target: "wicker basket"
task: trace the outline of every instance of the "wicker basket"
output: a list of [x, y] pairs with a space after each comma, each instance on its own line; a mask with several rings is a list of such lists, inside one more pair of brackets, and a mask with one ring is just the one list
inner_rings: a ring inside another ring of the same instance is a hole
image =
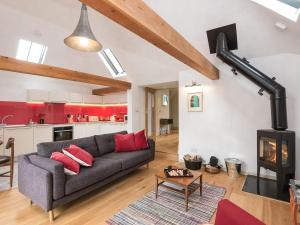
[[214, 174], [220, 173], [221, 169], [220, 167], [214, 167], [209, 165], [205, 165], [205, 171], [209, 173]]
[[200, 170], [202, 165], [202, 160], [194, 161], [189, 161], [185, 159], [184, 158], [185, 163], [185, 167], [188, 169], [193, 170]]

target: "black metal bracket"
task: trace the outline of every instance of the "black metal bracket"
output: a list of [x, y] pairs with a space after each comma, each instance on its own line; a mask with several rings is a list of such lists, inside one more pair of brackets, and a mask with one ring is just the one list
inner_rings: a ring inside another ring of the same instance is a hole
[[234, 75], [238, 75], [236, 68], [232, 68], [231, 70]]
[[[265, 89], [263, 88], [261, 88], [258, 92], [259, 95], [262, 96]], [[275, 81], [276, 79], [276, 77], [272, 77], [271, 79]]]

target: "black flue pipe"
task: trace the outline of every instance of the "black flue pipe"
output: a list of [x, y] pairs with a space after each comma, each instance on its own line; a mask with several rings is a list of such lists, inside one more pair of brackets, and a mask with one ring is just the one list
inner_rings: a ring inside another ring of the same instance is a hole
[[254, 67], [250, 65], [247, 61], [240, 58], [230, 51], [229, 52], [228, 45], [226, 36], [224, 33], [220, 33], [217, 38], [217, 47], [216, 51], [217, 53], [217, 57], [227, 64], [231, 66], [257, 85], [268, 93], [270, 94], [271, 112], [272, 128], [276, 130], [286, 130], [288, 127], [287, 120], [286, 99], [286, 95], [285, 88], [278, 83], [274, 80], [263, 73]]

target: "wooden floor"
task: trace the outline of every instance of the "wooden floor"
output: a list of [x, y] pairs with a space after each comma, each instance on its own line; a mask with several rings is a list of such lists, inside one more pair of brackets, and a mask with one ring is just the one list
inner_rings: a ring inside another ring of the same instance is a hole
[[[153, 174], [168, 165], [177, 163], [177, 155], [163, 152], [170, 151], [163, 148], [169, 148], [169, 143], [160, 142], [157, 147], [159, 151], [154, 162], [151, 163], [149, 169], [141, 168], [131, 174], [127, 177], [105, 187], [90, 194], [54, 211], [56, 219], [52, 224], [68, 224], [72, 225], [93, 224], [105, 224], [105, 220], [109, 218], [123, 208], [140, 198], [148, 192], [153, 190], [155, 181]], [[203, 177], [205, 182], [225, 187], [227, 188], [226, 198], [228, 198], [264, 222], [269, 225], [289, 225], [290, 213], [288, 204], [283, 202], [277, 201], [244, 192], [241, 191], [245, 177], [241, 177], [236, 180], [232, 180], [224, 173], [213, 175], [205, 173]], [[0, 192], [0, 224], [27, 224], [49, 224], [48, 219], [48, 214], [35, 205], [30, 206], [29, 200], [18, 193], [17, 188], [12, 190]]]
[[177, 153], [178, 155], [178, 150], [179, 138], [178, 131], [171, 131], [173, 132], [167, 135], [163, 135], [156, 137], [156, 151], [158, 152], [162, 152], [176, 155]]

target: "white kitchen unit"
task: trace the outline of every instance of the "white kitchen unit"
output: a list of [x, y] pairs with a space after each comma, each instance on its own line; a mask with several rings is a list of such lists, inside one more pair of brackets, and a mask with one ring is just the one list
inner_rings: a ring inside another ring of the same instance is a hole
[[38, 125], [33, 128], [33, 143], [34, 151], [37, 151], [37, 145], [38, 143], [47, 142], [52, 142], [53, 140], [53, 128], [52, 126], [44, 125]]
[[16, 156], [28, 153], [34, 152], [33, 141], [33, 127], [25, 126], [20, 126], [16, 127], [10, 127], [4, 128], [4, 143], [7, 143], [8, 139], [11, 137], [15, 139], [15, 156]]
[[83, 95], [83, 103], [90, 104], [102, 104], [102, 96], [92, 95]]
[[33, 89], [29, 89], [31, 90], [27, 90], [27, 101], [38, 102], [49, 102], [49, 93], [48, 91]]
[[127, 103], [127, 93], [123, 93], [123, 92], [121, 93], [106, 95], [103, 96], [103, 104], [114, 104]]
[[87, 137], [86, 134], [86, 123], [76, 123], [78, 124], [74, 124], [73, 129], [73, 139], [84, 138], [82, 137]]
[[101, 132], [100, 133], [101, 129], [101, 124], [99, 123], [87, 123], [86, 131], [87, 135], [88, 136], [99, 135]]
[[106, 123], [102, 123], [101, 126], [101, 134], [113, 133], [123, 131], [127, 131], [127, 123], [116, 123], [108, 122]]
[[99, 123], [77, 123], [79, 124], [74, 124], [73, 134], [73, 138], [75, 139], [79, 138], [88, 137], [95, 135], [99, 135], [100, 134], [101, 126], [103, 124]]
[[83, 96], [81, 94], [75, 93], [69, 93], [69, 102], [72, 103], [83, 103]]
[[49, 102], [54, 103], [68, 103], [70, 101], [70, 97], [68, 96], [70, 96], [68, 92], [60, 91], [52, 91], [50, 92], [49, 93]]

